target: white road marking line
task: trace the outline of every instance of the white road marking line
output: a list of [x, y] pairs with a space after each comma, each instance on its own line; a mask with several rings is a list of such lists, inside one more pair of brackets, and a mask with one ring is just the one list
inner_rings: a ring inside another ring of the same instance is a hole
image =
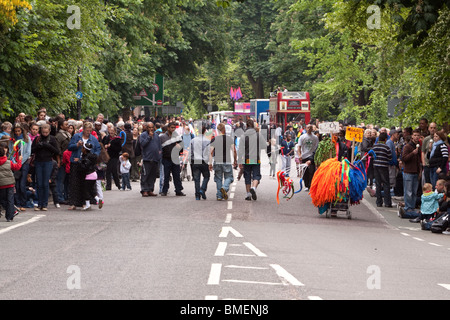
[[234, 197], [235, 193], [233, 192], [231, 193], [230, 193], [229, 197], [230, 199], [234, 199]]
[[426, 240], [416, 237], [414, 237], [412, 238], [418, 241], [424, 241]]
[[267, 255], [262, 252], [252, 244], [248, 242], [244, 242], [243, 244], [258, 256], [261, 257], [267, 257]]
[[224, 256], [225, 251], [227, 247], [227, 242], [219, 242], [218, 246], [214, 255], [217, 256]]
[[317, 296], [308, 296], [308, 299], [311, 300], [323, 300], [323, 299]]
[[222, 264], [212, 264], [211, 267], [210, 274], [208, 280], [208, 285], [217, 285], [220, 283], [220, 279]]
[[438, 284], [438, 285], [443, 287], [448, 290], [450, 290], [450, 284]]
[[430, 242], [428, 244], [439, 247], [442, 247], [442, 245]]
[[230, 265], [228, 265], [224, 267], [229, 268], [233, 268], [250, 269], [261, 270], [265, 270], [270, 269], [266, 267], [262, 267], [246, 266]]
[[205, 300], [218, 300], [218, 296], [214, 295], [207, 295], [206, 297], [205, 295]]
[[45, 217], [45, 215], [37, 215], [28, 220], [11, 226], [4, 229], [0, 230], [0, 234], [2, 234], [8, 232], [12, 230], [28, 224], [33, 223], [37, 221], [43, 217]]
[[224, 282], [241, 283], [252, 284], [256, 284], [273, 285], [285, 285], [282, 283], [264, 282], [253, 281], [245, 280], [238, 280], [230, 279], [228, 280], [221, 280]]
[[225, 226], [224, 228], [223, 226], [220, 234], [219, 237], [227, 237], [230, 232], [236, 237], [243, 237], [240, 233], [233, 228], [231, 227]]
[[226, 215], [226, 218], [225, 223], [230, 223], [232, 218], [232, 213], [231, 215], [230, 213]]
[[284, 279], [290, 283], [295, 286], [305, 286], [293, 276], [289, 273], [283, 268], [279, 265], [275, 264], [270, 264], [271, 267], [276, 271], [277, 275]]
[[246, 254], [232, 253], [228, 253], [227, 255], [231, 256], [235, 256], [250, 257], [254, 257], [257, 255], [251, 254]]
[[411, 236], [409, 234], [401, 232], [400, 234], [406, 236]]
[[236, 188], [237, 187], [232, 186], [234, 187], [231, 187], [231, 192], [235, 192]]
[[231, 210], [232, 208], [232, 201], [228, 201], [227, 205], [227, 209]]

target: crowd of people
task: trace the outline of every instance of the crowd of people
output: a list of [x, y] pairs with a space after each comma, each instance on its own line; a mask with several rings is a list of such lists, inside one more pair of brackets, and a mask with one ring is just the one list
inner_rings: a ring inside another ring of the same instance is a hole
[[[278, 168], [289, 176], [296, 168], [296, 175], [302, 177], [306, 190], [310, 188], [316, 167], [315, 154], [324, 135], [319, 130], [320, 120], [307, 124], [302, 121], [289, 123], [285, 129], [282, 124], [258, 123], [252, 119], [224, 119], [219, 124], [209, 119], [196, 121], [171, 117], [162, 117], [147, 119], [136, 119], [109, 121], [100, 113], [95, 119], [75, 120], [65, 118], [64, 113], [50, 118], [45, 110], [39, 110], [36, 117], [20, 113], [13, 124], [6, 121], [1, 124], [0, 141], [0, 188], [1, 202], [7, 221], [12, 221], [15, 215], [30, 208], [39, 211], [47, 211], [50, 192], [55, 206], [67, 205], [69, 210], [91, 210], [93, 204], [102, 209], [104, 202], [104, 191], [112, 190], [112, 183], [120, 190], [132, 190], [131, 182], [140, 182], [140, 194], [144, 197], [168, 196], [171, 180], [173, 184], [175, 196], [187, 196], [183, 191], [183, 182], [187, 172], [191, 173], [194, 183], [196, 200], [205, 199], [209, 181], [213, 173], [217, 201], [228, 199], [229, 188], [234, 179], [233, 170], [238, 170], [237, 180], [244, 176], [246, 188], [245, 200], [252, 201], [257, 200], [257, 189], [261, 179], [261, 160], [263, 151], [269, 156], [270, 176], [274, 179]], [[449, 128], [438, 128], [436, 123], [422, 119], [418, 128], [381, 128], [371, 125], [358, 125], [365, 130], [363, 141], [352, 148], [352, 142], [345, 139], [345, 128], [342, 124], [336, 139], [340, 146], [338, 156], [350, 159], [355, 149], [363, 155], [371, 151], [374, 157], [366, 157], [369, 195], [376, 197], [377, 206], [393, 207], [392, 199], [398, 201], [399, 216], [417, 222], [438, 218], [442, 213], [447, 212], [449, 186]], [[439, 206], [426, 204], [429, 198], [433, 198]], [[159, 178], [159, 191], [154, 187]], [[438, 198], [431, 194], [441, 194]]]

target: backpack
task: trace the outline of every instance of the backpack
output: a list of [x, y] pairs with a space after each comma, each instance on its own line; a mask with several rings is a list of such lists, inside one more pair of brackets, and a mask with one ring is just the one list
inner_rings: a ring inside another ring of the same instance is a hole
[[449, 215], [450, 214], [446, 213], [442, 215], [433, 222], [430, 228], [431, 232], [436, 233], [441, 233], [447, 229], [449, 225]]

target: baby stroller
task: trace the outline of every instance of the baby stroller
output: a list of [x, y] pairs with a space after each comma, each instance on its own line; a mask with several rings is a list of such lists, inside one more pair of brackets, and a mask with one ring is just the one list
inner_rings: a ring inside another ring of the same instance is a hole
[[187, 166], [189, 158], [189, 150], [183, 150], [183, 154], [181, 155], [180, 156], [181, 177], [182, 182], [186, 178], [188, 182], [189, 181], [191, 180], [191, 176], [187, 173]]

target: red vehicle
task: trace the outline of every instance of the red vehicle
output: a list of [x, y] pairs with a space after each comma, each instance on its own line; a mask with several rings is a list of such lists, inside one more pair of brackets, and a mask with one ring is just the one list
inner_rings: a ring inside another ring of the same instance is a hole
[[286, 92], [280, 92], [275, 96], [270, 98], [269, 106], [270, 118], [271, 123], [281, 123], [284, 131], [290, 121], [297, 122], [301, 120], [305, 123], [309, 123], [311, 119], [310, 112], [310, 98], [308, 92], [295, 92], [290, 91]]

